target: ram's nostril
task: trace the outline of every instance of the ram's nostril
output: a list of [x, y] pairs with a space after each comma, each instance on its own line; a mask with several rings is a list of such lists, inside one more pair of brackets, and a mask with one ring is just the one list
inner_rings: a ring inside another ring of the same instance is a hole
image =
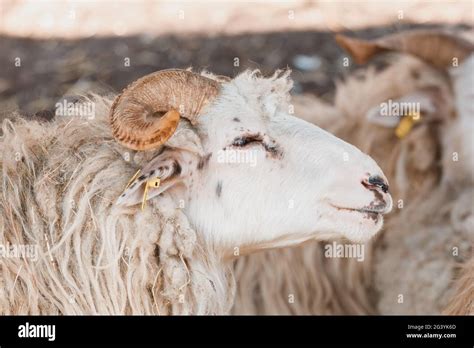
[[368, 183], [369, 185], [378, 187], [385, 193], [387, 193], [389, 188], [389, 187], [385, 180], [381, 177], [377, 175], [373, 175], [368, 178]]

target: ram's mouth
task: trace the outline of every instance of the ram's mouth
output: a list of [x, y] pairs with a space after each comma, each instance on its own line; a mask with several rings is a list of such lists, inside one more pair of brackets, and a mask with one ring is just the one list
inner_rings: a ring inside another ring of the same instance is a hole
[[354, 208], [340, 207], [333, 205], [332, 206], [336, 209], [341, 211], [345, 211], [349, 212], [362, 214], [363, 217], [373, 220], [374, 222], [378, 222], [380, 218], [381, 218], [383, 213], [385, 213], [385, 209], [383, 208], [378, 209], [372, 208]]

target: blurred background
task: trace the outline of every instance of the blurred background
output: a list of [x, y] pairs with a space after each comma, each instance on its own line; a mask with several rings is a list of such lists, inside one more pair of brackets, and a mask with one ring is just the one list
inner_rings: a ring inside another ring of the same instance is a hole
[[164, 1], [160, 0], [114, 1], [110, 0], [80, 1], [0, 0], [0, 119], [17, 110], [28, 116], [49, 119], [54, 116], [54, 104], [61, 98], [70, 98], [90, 92], [101, 93], [117, 92], [139, 77], [154, 71], [170, 67], [183, 68], [192, 67], [196, 70], [207, 69], [214, 73], [231, 77], [248, 68], [259, 68], [265, 73], [272, 73], [275, 69], [291, 67], [296, 84], [293, 93], [310, 93], [330, 99], [335, 80], [355, 67], [344, 67], [341, 60], [346, 54], [334, 43], [333, 34], [337, 32], [350, 32], [359, 37], [373, 37], [407, 28], [422, 27], [471, 28], [473, 23], [473, 7], [471, 1], [300, 1]]

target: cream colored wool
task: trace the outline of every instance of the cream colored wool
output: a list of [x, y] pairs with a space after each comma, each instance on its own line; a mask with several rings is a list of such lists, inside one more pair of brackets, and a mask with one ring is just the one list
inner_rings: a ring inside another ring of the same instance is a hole
[[[462, 149], [446, 148], [455, 134], [450, 130], [456, 128], [456, 120], [452, 118], [453, 109], [451, 88], [447, 76], [413, 57], [397, 58], [381, 73], [371, 68], [359, 71], [344, 81], [337, 84], [333, 106], [311, 96], [294, 97], [295, 114], [330, 131], [339, 137], [353, 144], [374, 158], [388, 178], [395, 204], [394, 211], [387, 216], [382, 234], [366, 246], [364, 263], [351, 259], [326, 259], [322, 250], [326, 242], [313, 242], [299, 248], [271, 251], [237, 260], [236, 271], [238, 289], [233, 313], [279, 314], [422, 314], [441, 313], [452, 295], [452, 284], [459, 263], [465, 262], [472, 253], [474, 213], [472, 207], [473, 185], [456, 178], [460, 165], [472, 173], [473, 163], [451, 161], [452, 151]], [[435, 86], [439, 88], [444, 102], [436, 115], [415, 128], [401, 141], [395, 136], [393, 128], [386, 128], [369, 123], [366, 118], [367, 111], [387, 99], [395, 99], [418, 90]], [[468, 136], [458, 132], [457, 137]], [[271, 270], [264, 266], [272, 264]]]
[[474, 256], [469, 261], [463, 264], [460, 270], [461, 275], [454, 286], [455, 293], [452, 298], [450, 302], [442, 314], [453, 315], [474, 315]]
[[[297, 315], [320, 314], [371, 314], [375, 312], [367, 292], [372, 280], [370, 269], [366, 266], [372, 263], [367, 259], [365, 263], [355, 262], [345, 259], [329, 259], [324, 257], [323, 243], [311, 242], [304, 246], [263, 252], [237, 259], [235, 270], [237, 281], [237, 293], [233, 310], [233, 314], [293, 314]], [[267, 265], [272, 265], [271, 269]]]
[[149, 201], [143, 213], [138, 206], [126, 208], [117, 206], [113, 203], [125, 187], [128, 180], [150, 155], [129, 153], [112, 139], [107, 116], [112, 101], [103, 97], [92, 100], [95, 105], [95, 118], [90, 120], [78, 116], [58, 117], [51, 123], [41, 123], [19, 119], [14, 123], [7, 120], [3, 123], [3, 137], [0, 143], [0, 163], [2, 174], [0, 202], [0, 245], [33, 245], [39, 252], [37, 260], [21, 257], [0, 257], [0, 314], [216, 314], [227, 313], [232, 305], [234, 284], [231, 270], [212, 258], [200, 245], [196, 233], [189, 225], [186, 217], [165, 193], [157, 205], [155, 200]]

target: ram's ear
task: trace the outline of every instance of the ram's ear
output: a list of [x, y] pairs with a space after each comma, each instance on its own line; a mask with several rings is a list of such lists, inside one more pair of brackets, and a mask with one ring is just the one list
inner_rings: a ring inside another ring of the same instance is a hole
[[146, 187], [148, 186], [146, 194], [146, 201], [169, 189], [175, 185], [183, 181], [195, 167], [199, 159], [198, 155], [185, 150], [165, 149], [165, 150], [137, 172], [118, 199], [115, 204], [129, 206], [143, 202]]
[[439, 111], [439, 93], [432, 90], [419, 90], [403, 96], [397, 99], [389, 99], [369, 109], [365, 116], [370, 123], [390, 128], [395, 128], [403, 116], [407, 116], [411, 113], [417, 113], [422, 117], [432, 115], [436, 115]]

